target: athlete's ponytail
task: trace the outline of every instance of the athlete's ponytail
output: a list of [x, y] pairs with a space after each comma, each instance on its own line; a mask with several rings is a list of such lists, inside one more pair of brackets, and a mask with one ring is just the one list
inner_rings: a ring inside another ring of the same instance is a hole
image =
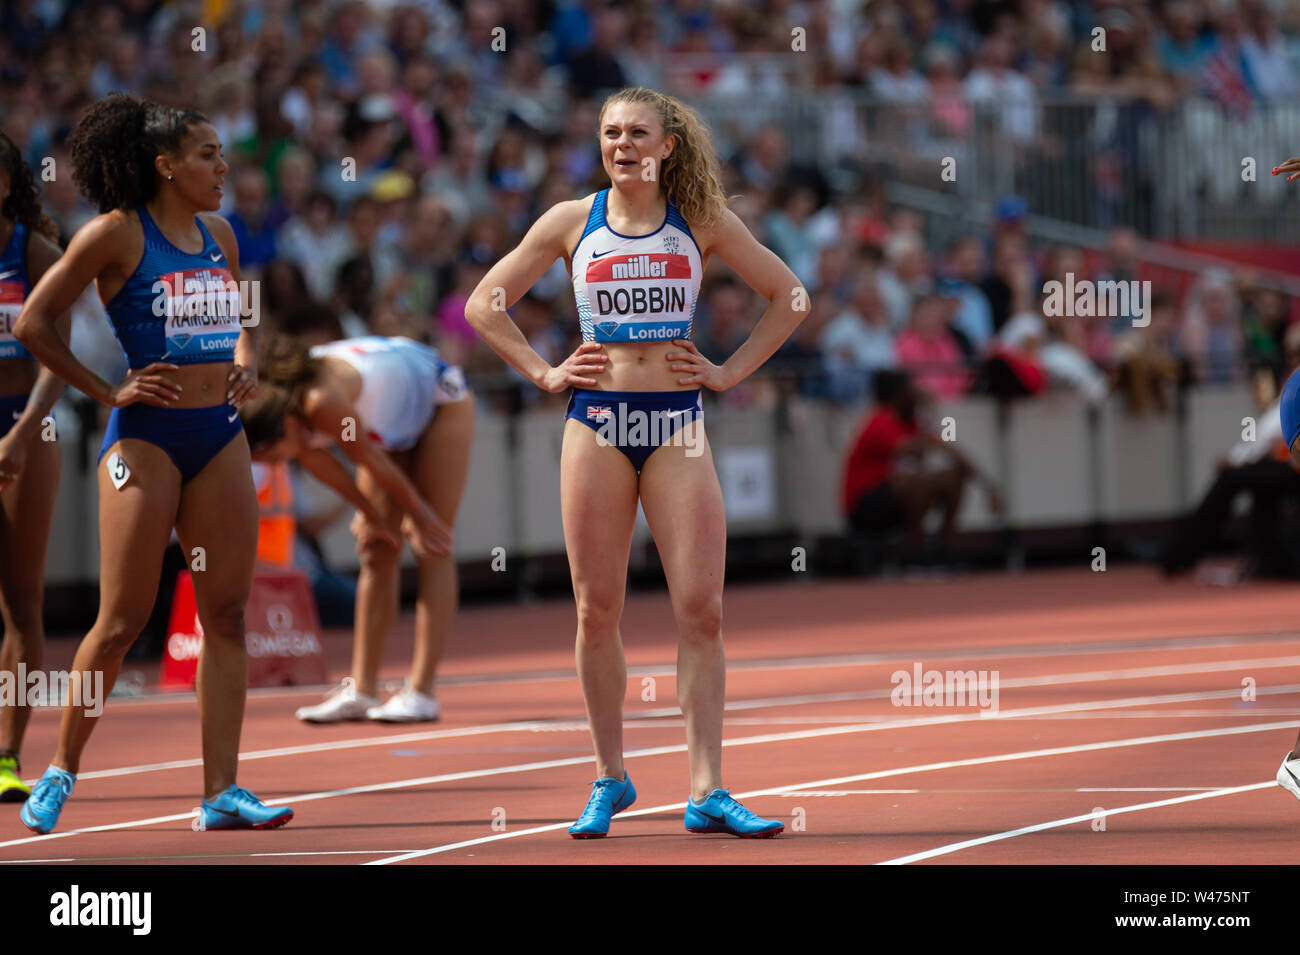
[[240, 412], [249, 446], [254, 452], [276, 444], [285, 435], [285, 423], [291, 416], [303, 417], [302, 402], [303, 391], [315, 380], [320, 363], [298, 339], [282, 334], [271, 334], [266, 344], [264, 358], [260, 361], [258, 395], [241, 406]]
[[610, 95], [601, 108], [601, 119], [610, 106], [618, 102], [644, 103], [654, 107], [662, 123], [665, 137], [675, 136], [674, 147], [662, 164], [659, 175], [662, 193], [673, 202], [689, 225], [713, 225], [721, 218], [728, 201], [722, 186], [718, 160], [709, 130], [693, 109], [674, 97], [643, 87], [630, 87]]
[[59, 241], [59, 228], [41, 206], [39, 195], [30, 166], [24, 160], [20, 151], [7, 135], [0, 131], [0, 166], [9, 177], [9, 191], [0, 208], [1, 214], [27, 227], [32, 232], [41, 233], [57, 245]]
[[160, 176], [155, 167], [155, 158], [161, 154], [178, 154], [185, 137], [192, 126], [209, 121], [200, 111], [161, 105], [120, 93], [116, 93], [91, 105], [81, 117], [69, 138], [74, 178], [83, 193], [102, 213], [139, 206], [154, 198], [159, 188]]

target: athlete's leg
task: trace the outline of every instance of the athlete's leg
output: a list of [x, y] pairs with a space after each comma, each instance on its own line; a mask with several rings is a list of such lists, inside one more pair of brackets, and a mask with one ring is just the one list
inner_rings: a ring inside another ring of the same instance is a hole
[[637, 507], [637, 473], [623, 453], [613, 447], [598, 445], [596, 432], [575, 420], [566, 418], [561, 459], [561, 500], [563, 527], [577, 610], [576, 663], [587, 711], [597, 763], [597, 776], [623, 779], [622, 708], [627, 687], [626, 668], [619, 626], [625, 595], [627, 566]]
[[251, 589], [258, 539], [258, 507], [247, 440], [241, 431], [181, 489], [176, 529], [192, 573], [198, 616], [204, 632], [197, 672], [197, 689], [202, 732], [205, 798], [211, 799], [236, 782], [238, 751], [247, 687], [247, 656], [245, 640], [244, 611]]
[[726, 539], [725, 515], [722, 495], [702, 420], [697, 419], [684, 427], [682, 440], [663, 446], [650, 455], [641, 472], [640, 499], [663, 564], [679, 632], [677, 671], [679, 703], [685, 718], [693, 799], [701, 802], [713, 789], [722, 788], [721, 751], [725, 689], [725, 664], [721, 628]]
[[[29, 445], [26, 463], [15, 480], [0, 492], [0, 611], [4, 624], [4, 638], [0, 648], [0, 670], [16, 674], [20, 662], [30, 672], [42, 668], [44, 644], [43, 616], [44, 576], [47, 548], [61, 468], [61, 455], [57, 443], [38, 440]], [[0, 750], [18, 754], [30, 713], [21, 689], [13, 706], [0, 706]]]
[[[355, 608], [354, 640], [352, 675], [360, 695], [377, 696], [377, 678], [385, 642], [398, 610], [400, 583], [400, 548], [372, 539], [361, 549]], [[357, 470], [357, 486], [361, 493], [369, 500], [384, 519], [385, 524], [400, 543], [402, 511], [366, 470]], [[396, 454], [393, 459], [405, 469], [410, 469], [408, 454]]]
[[[466, 483], [475, 424], [475, 409], [472, 396], [440, 405], [415, 449], [412, 476], [417, 489], [443, 522], [453, 528]], [[432, 694], [438, 666], [458, 604], [458, 579], [454, 556], [432, 555], [419, 561], [419, 587], [416, 613], [414, 653], [410, 683], [418, 692]]]
[[[96, 621], [81, 643], [73, 660], [74, 673], [103, 672], [103, 693], [107, 694], [116, 682], [122, 659], [146, 623], [156, 598], [163, 557], [176, 516], [181, 478], [169, 456], [160, 448], [143, 440], [126, 438], [114, 443], [97, 469], [100, 536], [100, 604]], [[82, 694], [70, 693], [63, 714], [53, 765], [76, 775], [82, 753], [99, 717], [87, 715]], [[106, 464], [114, 452], [120, 453], [131, 473], [120, 489], [115, 488]]]

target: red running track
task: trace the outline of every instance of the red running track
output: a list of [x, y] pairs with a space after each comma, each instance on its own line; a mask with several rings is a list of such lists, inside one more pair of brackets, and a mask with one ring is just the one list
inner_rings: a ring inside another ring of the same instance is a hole
[[[945, 581], [804, 582], [729, 586], [724, 607], [729, 665], [724, 760], [725, 782], [756, 813], [785, 820], [788, 831], [775, 841], [689, 834], [681, 826], [687, 782], [683, 724], [675, 705], [675, 636], [666, 593], [631, 595], [622, 626], [629, 667], [625, 738], [627, 763], [640, 797], [604, 840], [574, 841], [564, 831], [583, 808], [594, 769], [572, 657], [572, 602], [465, 609], [457, 620], [439, 686], [445, 719], [438, 724], [304, 726], [291, 717], [295, 707], [319, 699], [320, 687], [251, 691], [242, 743], [241, 785], [297, 811], [292, 824], [269, 832], [194, 833], [190, 824], [201, 786], [197, 708], [189, 693], [110, 700], [57, 833], [35, 838], [18, 822], [17, 807], [0, 807], [0, 860], [131, 863], [846, 863], [1288, 863], [1300, 805], [1272, 781], [1300, 726], [1300, 629], [1294, 624], [1295, 586], [1257, 583], [1228, 590], [1167, 581], [1147, 569], [972, 576]], [[997, 711], [976, 705], [894, 706], [895, 672], [924, 668], [997, 674]], [[58, 711], [36, 712], [24, 748], [26, 776], [37, 776], [54, 748]], [[413, 619], [406, 616], [391, 639], [383, 677], [401, 680]], [[332, 675], [345, 674], [351, 636], [337, 631], [326, 635]], [[76, 641], [52, 641], [47, 667], [68, 666]]]

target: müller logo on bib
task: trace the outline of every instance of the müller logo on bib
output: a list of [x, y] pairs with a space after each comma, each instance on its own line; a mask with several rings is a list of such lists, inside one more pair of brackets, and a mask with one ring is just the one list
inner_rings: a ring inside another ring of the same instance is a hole
[[624, 341], [669, 340], [686, 334], [693, 309], [690, 259], [685, 254], [659, 253], [639, 253], [602, 257], [589, 263], [585, 275], [588, 297], [598, 341]]
[[227, 268], [201, 268], [170, 273], [155, 280], [153, 310], [154, 316], [165, 317], [165, 336], [167, 344], [167, 357], [178, 357], [230, 351], [236, 344], [241, 328], [241, 302], [240, 287]]

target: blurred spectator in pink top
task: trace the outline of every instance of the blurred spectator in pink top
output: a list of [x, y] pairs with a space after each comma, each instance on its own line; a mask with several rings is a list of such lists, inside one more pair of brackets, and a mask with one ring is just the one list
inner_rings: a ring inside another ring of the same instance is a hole
[[971, 385], [971, 375], [965, 368], [963, 351], [947, 326], [947, 313], [951, 303], [936, 295], [928, 293], [917, 298], [913, 306], [910, 324], [897, 336], [896, 351], [900, 365], [912, 374], [917, 384], [940, 400], [957, 398], [966, 393]]

